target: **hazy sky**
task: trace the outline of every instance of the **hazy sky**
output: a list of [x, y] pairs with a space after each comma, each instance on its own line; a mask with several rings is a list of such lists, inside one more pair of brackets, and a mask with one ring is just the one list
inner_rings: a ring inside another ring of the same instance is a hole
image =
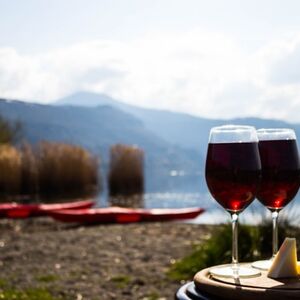
[[207, 117], [223, 117], [256, 116], [277, 118], [300, 123], [300, 1], [280, 0], [217, 0], [204, 1], [198, 0], [50, 0], [0, 0], [0, 97], [25, 99], [47, 103], [80, 90], [87, 90], [104, 93], [132, 104], [180, 111]]

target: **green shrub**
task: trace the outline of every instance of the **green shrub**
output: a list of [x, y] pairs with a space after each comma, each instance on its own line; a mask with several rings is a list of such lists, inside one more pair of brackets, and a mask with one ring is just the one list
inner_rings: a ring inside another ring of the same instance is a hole
[[[210, 238], [199, 245], [195, 245], [192, 253], [173, 264], [167, 272], [168, 277], [175, 280], [181, 280], [192, 279], [195, 274], [200, 270], [215, 265], [230, 263], [231, 261], [232, 234], [231, 224], [219, 226], [213, 231]], [[271, 257], [272, 249], [272, 225], [270, 221], [265, 221], [264, 223], [258, 226], [239, 225], [239, 240], [238, 244], [239, 248], [239, 261], [244, 262], [250, 262], [261, 259], [267, 259]], [[296, 228], [292, 227], [289, 223], [284, 220], [279, 225], [279, 246], [286, 236], [297, 236], [298, 232]]]
[[20, 140], [20, 139], [22, 135], [22, 124], [18, 121], [11, 121], [7, 120], [3, 117], [0, 114], [0, 144], [11, 144], [15, 143]]

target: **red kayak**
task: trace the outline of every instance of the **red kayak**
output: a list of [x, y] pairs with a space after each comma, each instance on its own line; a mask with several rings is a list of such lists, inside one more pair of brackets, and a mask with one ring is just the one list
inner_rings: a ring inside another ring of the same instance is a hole
[[23, 218], [39, 216], [44, 216], [49, 214], [49, 212], [60, 210], [72, 209], [73, 210], [90, 208], [94, 205], [94, 201], [90, 200], [86, 200], [84, 201], [80, 201], [64, 203], [42, 204], [26, 204], [8, 203], [0, 204], [0, 217], [17, 218]]
[[0, 217], [5, 217], [7, 216], [7, 212], [12, 209], [18, 207], [19, 204], [18, 204], [14, 202], [10, 203], [4, 203], [0, 204]]
[[106, 208], [93, 208], [89, 209], [67, 210], [52, 211], [48, 214], [55, 219], [63, 222], [82, 223], [90, 224], [103, 223], [122, 223], [145, 222], [180, 220], [191, 219], [196, 217], [205, 210], [201, 208], [191, 208], [169, 209], [139, 209], [116, 207], [110, 207]]

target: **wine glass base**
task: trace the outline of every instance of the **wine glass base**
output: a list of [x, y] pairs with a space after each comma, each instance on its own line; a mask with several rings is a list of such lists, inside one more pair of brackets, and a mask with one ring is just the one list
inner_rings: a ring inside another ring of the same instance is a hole
[[233, 278], [247, 278], [256, 277], [261, 275], [261, 272], [257, 269], [246, 267], [241, 266], [239, 265], [235, 266], [237, 265], [228, 264], [230, 265], [225, 265], [211, 268], [209, 271], [212, 276], [220, 277]]
[[271, 259], [269, 260], [264, 260], [256, 261], [252, 263], [252, 267], [260, 270], [267, 271], [269, 270], [273, 262], [273, 260]]

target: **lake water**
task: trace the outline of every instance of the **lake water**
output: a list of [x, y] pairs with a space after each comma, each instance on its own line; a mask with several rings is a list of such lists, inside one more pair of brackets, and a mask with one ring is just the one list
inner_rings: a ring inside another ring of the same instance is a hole
[[[230, 221], [230, 216], [211, 196], [208, 192], [198, 193], [181, 193], [164, 192], [162, 193], [146, 193], [133, 201], [135, 201], [132, 206], [150, 208], [173, 208], [196, 207], [203, 207], [206, 211], [197, 218], [188, 222], [200, 224], [216, 224], [228, 222]], [[267, 218], [271, 218], [271, 213], [256, 199], [240, 216], [240, 222], [248, 224], [257, 224]], [[288, 205], [284, 208], [280, 214], [280, 218], [289, 218], [294, 223], [298, 224], [300, 217], [300, 194], [298, 193], [297, 197]], [[113, 205], [117, 205], [120, 203], [110, 203], [106, 194], [98, 197], [98, 206], [103, 207]]]

